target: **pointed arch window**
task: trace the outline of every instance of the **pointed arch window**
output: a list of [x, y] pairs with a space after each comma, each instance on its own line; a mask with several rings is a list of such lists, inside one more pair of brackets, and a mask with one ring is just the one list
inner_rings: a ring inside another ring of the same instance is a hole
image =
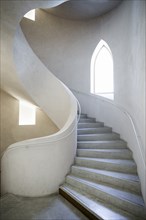
[[91, 63], [91, 93], [105, 97], [105, 98], [114, 99], [114, 81], [113, 64], [113, 60], [112, 53], [109, 47], [105, 41], [101, 40], [95, 49], [92, 56]]

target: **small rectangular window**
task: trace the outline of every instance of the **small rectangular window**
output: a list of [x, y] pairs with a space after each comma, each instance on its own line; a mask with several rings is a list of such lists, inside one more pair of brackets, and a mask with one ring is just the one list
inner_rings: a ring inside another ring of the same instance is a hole
[[25, 102], [20, 101], [19, 104], [19, 125], [35, 125], [36, 123], [36, 107], [33, 105], [29, 104]]

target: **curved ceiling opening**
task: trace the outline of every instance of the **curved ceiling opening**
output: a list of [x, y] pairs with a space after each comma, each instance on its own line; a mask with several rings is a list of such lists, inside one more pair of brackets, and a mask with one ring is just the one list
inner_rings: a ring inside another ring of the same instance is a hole
[[95, 18], [104, 14], [110, 11], [118, 6], [122, 1], [122, 0], [81, 0], [76, 1], [72, 0], [70, 0], [56, 7], [48, 9], [43, 9], [47, 12], [53, 15], [67, 19], [79, 20], [90, 19]]

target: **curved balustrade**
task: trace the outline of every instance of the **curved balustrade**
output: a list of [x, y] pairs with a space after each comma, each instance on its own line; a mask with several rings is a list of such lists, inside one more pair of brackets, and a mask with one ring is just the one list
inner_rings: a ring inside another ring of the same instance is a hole
[[142, 193], [145, 200], [146, 202], [146, 187], [145, 189], [146, 181], [146, 162], [144, 149], [141, 136], [140, 136], [136, 126], [136, 123], [128, 111], [118, 104], [107, 99], [102, 98], [98, 96], [93, 95], [71, 89], [80, 102], [82, 108], [82, 112], [86, 112], [87, 114], [91, 115], [99, 120], [104, 122], [106, 126], [111, 126], [114, 130], [116, 132], [120, 133], [121, 137], [122, 138], [128, 142], [128, 146], [131, 150], [133, 152], [133, 156], [136, 162], [137, 166], [138, 172], [141, 182]]
[[[77, 103], [76, 99], [66, 86], [51, 73], [41, 62], [33, 52], [26, 40], [18, 24], [20, 20], [20, 13], [25, 11], [27, 7], [30, 9], [35, 5], [36, 7], [36, 1], [33, 5], [33, 1], [29, 1], [29, 4], [23, 2], [23, 4], [11, 8], [11, 4], [7, 7], [12, 10], [12, 17], [15, 13], [15, 19], [11, 21], [11, 25], [6, 28], [10, 33], [10, 39], [9, 40], [14, 49], [14, 60], [11, 59], [12, 65], [17, 73], [19, 79], [21, 83], [33, 101], [44, 110], [59, 128], [59, 132], [50, 136], [49, 136], [22, 141], [9, 146], [3, 155], [1, 165], [2, 163], [2, 193], [11, 193], [24, 196], [41, 196], [50, 194], [56, 192], [58, 189], [60, 184], [62, 184], [66, 175], [69, 171], [71, 165], [72, 165], [76, 151], [77, 115]], [[44, 7], [51, 6], [62, 3], [62, 1], [44, 3], [43, 1], [37, 1], [38, 5]], [[14, 29], [15, 31], [17, 25], [17, 30], [15, 36], [15, 42], [14, 39]], [[13, 56], [11, 54], [7, 56]], [[9, 52], [13, 52], [8, 50]]]

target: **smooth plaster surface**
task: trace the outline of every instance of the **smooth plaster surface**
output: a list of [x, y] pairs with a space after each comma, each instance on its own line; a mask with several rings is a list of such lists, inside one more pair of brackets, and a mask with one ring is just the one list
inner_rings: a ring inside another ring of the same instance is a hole
[[13, 96], [18, 99], [23, 99], [29, 101], [33, 103], [34, 102], [29, 95], [22, 85], [20, 80], [17, 74], [16, 73], [16, 67], [14, 63], [13, 56], [13, 49], [14, 37], [17, 27], [23, 16], [24, 15], [29, 11], [34, 8], [47, 8], [54, 7], [66, 1], [67, 0], [46, 1], [39, 0], [37, 1], [27, 1], [23, 0], [19, 1], [14, 0], [10, 1], [4, 0], [6, 1], [1, 1], [1, 9], [0, 7], [1, 13], [1, 40], [0, 38], [1, 44], [1, 88]]
[[[48, 195], [58, 191], [59, 185], [63, 183], [66, 175], [69, 171], [70, 167], [73, 162], [76, 150], [76, 135], [77, 125], [76, 120], [77, 106], [77, 102], [75, 98], [65, 85], [52, 74], [43, 64], [38, 58], [27, 43], [19, 25], [19, 22], [25, 13], [31, 9], [37, 7], [52, 7], [62, 3], [62, 0], [56, 1], [8, 1], [2, 2], [2, 18], [3, 26], [2, 31], [3, 35], [3, 48], [5, 53], [2, 53], [2, 66], [4, 69], [6, 57], [8, 63], [5, 74], [2, 74], [5, 79], [2, 84], [4, 89], [9, 92], [9, 89], [16, 90], [19, 98], [23, 95], [18, 88], [25, 88], [25, 89], [35, 103], [45, 111], [60, 129], [59, 132], [52, 135], [18, 142], [10, 146], [5, 152], [2, 158], [2, 193], [10, 192], [14, 194], [25, 196], [33, 196], [31, 197]], [[16, 74], [21, 82], [21, 84], [12, 82], [12, 78], [17, 79]], [[8, 37], [6, 40], [4, 37], [7, 32], [9, 32]], [[10, 67], [14, 67], [16, 71], [12, 71]], [[6, 78], [4, 77], [6, 73]]]
[[40, 109], [36, 107], [36, 124], [34, 125], [19, 125], [19, 101], [7, 93], [3, 91], [0, 92], [1, 102], [1, 107], [0, 112], [1, 112], [0, 116], [1, 120], [0, 121], [1, 125], [0, 123], [1, 130], [0, 128], [1, 135], [0, 148], [2, 153], [5, 151], [8, 146], [16, 142], [32, 138], [42, 137], [43, 136], [47, 136], [57, 132], [58, 130], [57, 126], [53, 123], [49, 117]]
[[[138, 133], [138, 137], [141, 142], [141, 150], [144, 160], [146, 158], [145, 135], [145, 19], [145, 1], [134, 0], [136, 1], [124, 1], [119, 7], [107, 14], [96, 19], [90, 20], [85, 22], [81, 21], [65, 20], [48, 14], [43, 11], [39, 10], [36, 11], [36, 20], [34, 23], [24, 18], [21, 24], [22, 28], [29, 43], [36, 54], [45, 65], [50, 70], [69, 87], [82, 93], [90, 94], [90, 65], [92, 53], [100, 40], [102, 39], [106, 41], [112, 51], [114, 63], [114, 76], [115, 98], [114, 102], [118, 104], [130, 113], [135, 122]], [[145, 181], [145, 165], [143, 166], [136, 147], [135, 156], [139, 168], [139, 172], [143, 187], [144, 196], [146, 200]], [[98, 112], [98, 118], [100, 121], [100, 115], [102, 115], [104, 122], [108, 124], [109, 120], [101, 105], [99, 111], [92, 107], [93, 113]], [[131, 136], [131, 132], [127, 131], [125, 138], [131, 140], [130, 142], [132, 143], [133, 136]], [[111, 110], [110, 120], [114, 120], [114, 115]], [[122, 126], [122, 130], [127, 127]], [[122, 115], [120, 119], [122, 124]], [[143, 171], [141, 174], [141, 168], [142, 167]], [[90, 108], [89, 104], [86, 108]], [[116, 121], [113, 122], [117, 126]]]
[[144, 82], [145, 78], [145, 12], [145, 1], [124, 1], [119, 7], [107, 14], [96, 19], [90, 20], [85, 22], [81, 21], [66, 20], [48, 14], [41, 10], [36, 10], [36, 21], [32, 22], [25, 17], [21, 23], [21, 26], [29, 43], [36, 54], [46, 66], [50, 70], [70, 88], [83, 92], [90, 93], [90, 64], [93, 51], [101, 39], [105, 40], [109, 46], [113, 54], [114, 66], [114, 76], [115, 98], [115, 102], [121, 105], [129, 111], [135, 120], [142, 140], [143, 146], [145, 134], [144, 129], [144, 116], [145, 108], [144, 104], [145, 96], [145, 86]]
[[[60, 128], [59, 132], [52, 135], [23, 141], [15, 143], [6, 150], [2, 158], [2, 194], [9, 192], [17, 195], [35, 197], [48, 195], [57, 192], [59, 187], [64, 181], [65, 177], [69, 171], [70, 167], [73, 163], [76, 151], [76, 141], [77, 125], [76, 121], [77, 105], [77, 101], [71, 92], [48, 70], [32, 51], [24, 37], [24, 35], [19, 27], [16, 34], [14, 47], [15, 61], [19, 76], [24, 86], [31, 96], [36, 102], [47, 114], [52, 116], [51, 118], [54, 122], [56, 119], [56, 125]], [[29, 162], [29, 161], [31, 161], [31, 166]]]
[[87, 0], [83, 2], [83, 0], [73, 1], [75, 0], [71, 0], [64, 3], [57, 7], [45, 10], [52, 14], [56, 16], [68, 19], [74, 19], [78, 20], [91, 19], [100, 16], [108, 12], [119, 5], [120, 4], [122, 0], [108, 0], [104, 1], [98, 0]]

